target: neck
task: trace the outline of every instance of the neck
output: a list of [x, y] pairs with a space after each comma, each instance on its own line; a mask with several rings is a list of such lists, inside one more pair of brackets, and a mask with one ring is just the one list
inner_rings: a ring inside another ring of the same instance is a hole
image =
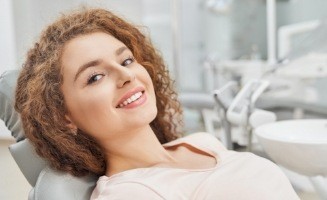
[[150, 126], [147, 126], [129, 133], [121, 134], [114, 138], [112, 138], [102, 145], [105, 147], [106, 162], [107, 166], [106, 175], [109, 176], [124, 171], [137, 168], [145, 168], [157, 165], [161, 163], [174, 162], [173, 158], [168, 152], [160, 143]]

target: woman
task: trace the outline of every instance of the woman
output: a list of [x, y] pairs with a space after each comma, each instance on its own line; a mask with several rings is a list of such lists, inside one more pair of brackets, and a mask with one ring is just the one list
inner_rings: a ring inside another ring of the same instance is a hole
[[88, 9], [64, 16], [49, 26], [43, 33], [40, 39], [29, 52], [17, 84], [15, 107], [21, 115], [26, 136], [32, 141], [38, 154], [48, 160], [55, 169], [68, 172], [76, 176], [95, 174], [100, 177], [90, 199], [270, 199], [298, 199], [287, 179], [273, 163], [249, 153], [238, 153], [226, 150], [217, 139], [202, 132], [181, 139], [177, 130], [180, 126], [181, 110], [163, 61], [150, 42], [137, 28], [108, 11], [101, 9]]

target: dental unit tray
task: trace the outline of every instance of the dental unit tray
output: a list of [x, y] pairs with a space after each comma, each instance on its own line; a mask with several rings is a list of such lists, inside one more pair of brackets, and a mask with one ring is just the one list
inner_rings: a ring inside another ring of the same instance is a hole
[[247, 125], [249, 116], [251, 113], [255, 102], [258, 98], [264, 91], [269, 85], [269, 82], [264, 80], [251, 80], [244, 86], [236, 96], [229, 107], [227, 111], [227, 117], [228, 121], [234, 124], [241, 125]]

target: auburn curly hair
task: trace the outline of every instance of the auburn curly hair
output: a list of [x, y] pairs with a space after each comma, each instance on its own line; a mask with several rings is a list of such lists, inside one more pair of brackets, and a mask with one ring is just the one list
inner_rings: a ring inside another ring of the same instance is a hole
[[137, 27], [120, 18], [111, 12], [103, 9], [84, 9], [61, 16], [57, 21], [47, 27], [42, 33], [40, 38], [28, 52], [27, 57], [19, 76], [16, 89], [15, 108], [21, 115], [25, 135], [34, 145], [38, 154], [46, 159], [53, 168], [70, 173], [75, 176], [82, 176], [90, 174], [95, 174], [99, 176], [105, 174], [106, 166], [105, 158], [101, 148], [94, 138], [78, 130], [79, 134], [72, 134], [72, 130], [67, 125], [65, 115], [67, 111], [62, 93], [60, 88], [63, 82], [63, 77], [61, 71], [61, 56], [65, 43], [79, 36], [96, 32], [103, 32], [111, 35], [125, 44], [132, 52], [137, 61], [146, 68], [153, 82], [157, 103], [158, 114], [150, 124], [159, 141], [164, 144], [181, 136], [179, 131], [182, 124], [182, 111], [175, 92], [173, 88], [173, 84], [163, 60], [150, 41]]

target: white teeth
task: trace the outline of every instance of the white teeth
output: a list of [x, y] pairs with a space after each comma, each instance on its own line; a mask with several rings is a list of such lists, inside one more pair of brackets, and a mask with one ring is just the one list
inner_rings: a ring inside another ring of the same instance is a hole
[[141, 95], [142, 97], [142, 92], [139, 92], [135, 94], [138, 99]]
[[133, 95], [129, 98], [124, 101], [124, 102], [119, 105], [120, 108], [125, 106], [133, 102], [138, 99], [142, 96], [142, 92], [139, 92]]

